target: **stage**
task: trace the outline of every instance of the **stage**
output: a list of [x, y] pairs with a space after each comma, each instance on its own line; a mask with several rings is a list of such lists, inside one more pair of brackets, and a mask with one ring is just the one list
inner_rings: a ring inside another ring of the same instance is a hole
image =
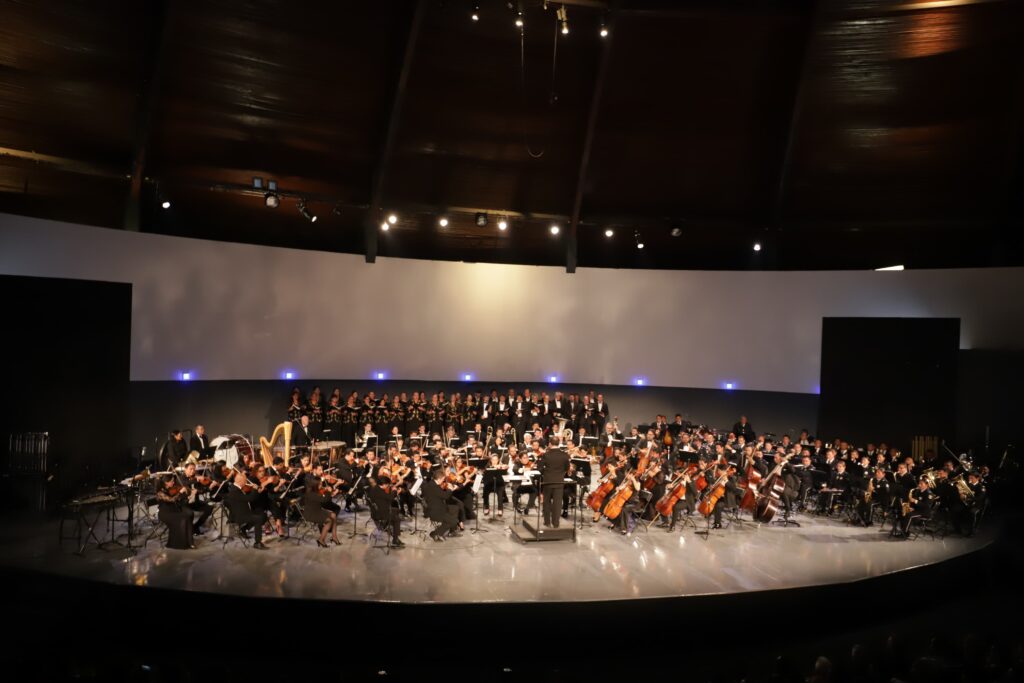
[[961, 538], [898, 540], [876, 527], [855, 527], [837, 519], [798, 515], [802, 527], [759, 526], [749, 521], [721, 530], [713, 530], [706, 540], [691, 527], [669, 533], [665, 529], [637, 527], [629, 537], [608, 529], [605, 522], [580, 528], [575, 540], [523, 544], [510, 533], [511, 518], [480, 522], [481, 533], [473, 533], [471, 523], [463, 535], [440, 544], [418, 534], [402, 533], [407, 547], [389, 551], [373, 547], [366, 537], [347, 538], [351, 530], [371, 531], [365, 511], [353, 522], [350, 514], [342, 513], [339, 534], [344, 544], [322, 550], [311, 537], [305, 540], [265, 538], [269, 550], [246, 549], [236, 540], [223, 547], [214, 530], [197, 539], [197, 550], [166, 550], [155, 540], [133, 554], [118, 546], [88, 547], [82, 556], [74, 554], [73, 542], [58, 548], [56, 522], [8, 524], [0, 537], [0, 562], [7, 567], [120, 586], [136, 586], [244, 597], [415, 604], [575, 603], [727, 595], [849, 583], [913, 570], [972, 553], [989, 545], [998, 531], [986, 526], [974, 538]]

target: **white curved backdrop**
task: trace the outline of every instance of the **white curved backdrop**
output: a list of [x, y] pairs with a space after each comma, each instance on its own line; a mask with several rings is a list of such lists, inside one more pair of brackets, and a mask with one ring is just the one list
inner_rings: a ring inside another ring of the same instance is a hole
[[560, 268], [387, 259], [367, 265], [361, 256], [204, 241], [80, 226], [0, 214], [0, 273], [124, 282], [133, 284], [132, 380], [169, 380], [188, 370], [194, 379], [274, 379], [289, 370], [306, 379], [361, 379], [383, 370], [389, 379], [456, 380], [471, 372], [474, 380], [541, 383], [552, 375], [571, 383], [630, 384], [642, 376], [651, 385], [737, 389], [816, 393], [818, 389], [822, 316], [961, 317], [961, 348], [1024, 348], [1024, 269], [979, 269], [889, 272], [736, 272], [581, 269], [571, 276]]

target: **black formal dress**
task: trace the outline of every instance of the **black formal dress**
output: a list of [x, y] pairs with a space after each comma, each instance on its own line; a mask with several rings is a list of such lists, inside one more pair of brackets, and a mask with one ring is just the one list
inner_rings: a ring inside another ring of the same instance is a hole
[[189, 549], [193, 547], [193, 524], [194, 514], [192, 510], [184, 506], [185, 499], [183, 495], [171, 496], [166, 489], [166, 485], [162, 482], [158, 486], [156, 493], [158, 504], [158, 518], [168, 527], [168, 539], [166, 547], [172, 549]]
[[558, 529], [560, 519], [564, 490], [564, 481], [569, 463], [569, 456], [564, 450], [551, 448], [547, 451], [541, 461], [541, 477], [543, 501], [544, 524]]

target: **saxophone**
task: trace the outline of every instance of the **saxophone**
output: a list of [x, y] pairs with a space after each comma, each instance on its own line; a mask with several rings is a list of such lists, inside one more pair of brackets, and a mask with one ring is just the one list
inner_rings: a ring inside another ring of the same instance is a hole
[[913, 499], [913, 494], [915, 489], [911, 489], [907, 494], [906, 500], [902, 501], [902, 516], [906, 517], [910, 516]]

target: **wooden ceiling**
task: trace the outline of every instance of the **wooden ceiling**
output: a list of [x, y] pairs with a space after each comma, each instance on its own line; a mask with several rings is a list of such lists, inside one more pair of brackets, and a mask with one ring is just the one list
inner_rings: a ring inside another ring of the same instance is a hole
[[[5, 0], [0, 3], [0, 211], [106, 226], [205, 238], [389, 256], [588, 267], [813, 269], [1014, 265], [1023, 264], [1019, 223], [1024, 211], [1024, 0], [742, 0], [566, 2], [570, 33], [561, 34], [556, 3], [480, 1], [479, 22], [471, 19], [473, 1], [285, 2], [281, 0]], [[281, 206], [269, 209], [252, 185], [255, 177], [278, 182]], [[318, 220], [312, 224], [296, 211], [301, 199]], [[390, 211], [399, 219], [386, 233], [379, 224]], [[474, 224], [477, 212], [488, 214], [487, 227]], [[513, 24], [520, 8], [525, 27]]]

